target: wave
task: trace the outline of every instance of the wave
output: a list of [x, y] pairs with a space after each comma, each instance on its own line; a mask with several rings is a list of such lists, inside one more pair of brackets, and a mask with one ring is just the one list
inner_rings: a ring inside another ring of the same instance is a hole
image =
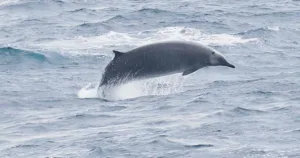
[[[108, 49], [125, 46], [129, 49], [139, 46], [147, 44], [161, 41], [180, 40], [188, 41], [192, 41], [200, 43], [207, 45], [212, 45], [216, 46], [227, 45], [232, 46], [230, 45], [242, 44], [250, 42], [257, 42], [260, 40], [257, 38], [243, 38], [239, 35], [225, 34], [209, 34], [205, 33], [198, 29], [193, 28], [181, 27], [165, 27], [167, 28], [162, 28], [137, 32], [126, 33], [110, 31], [106, 33], [102, 34], [98, 36], [90, 36], [86, 37], [78, 36], [74, 38], [67, 39], [63, 39], [47, 42], [41, 42], [33, 46], [54, 51], [62, 51], [66, 52], [79, 53], [79, 54], [83, 52], [78, 52], [78, 50], [95, 49]], [[103, 50], [99, 53], [103, 55]]]
[[238, 33], [235, 35], [258, 35], [262, 36], [260, 35], [265, 34], [267, 33], [280, 31], [280, 27], [276, 26], [268, 26], [270, 27], [258, 28], [254, 29], [245, 31], [243, 32]]
[[10, 47], [2, 47], [4, 48], [0, 48], [0, 57], [1, 55], [0, 64], [2, 65], [17, 64], [27, 60], [28, 61], [44, 62], [46, 62], [48, 61], [46, 56], [42, 54], [29, 51], [18, 49]]
[[152, 13], [156, 14], [165, 13], [175, 13], [170, 11], [164, 10], [163, 10], [155, 8], [145, 8], [141, 9], [135, 12], [144, 13]]
[[73, 13], [83, 13], [81, 12], [86, 13], [91, 13], [89, 14], [95, 13], [98, 11], [94, 9], [84, 8], [78, 8], [80, 9], [70, 10], [72, 11], [68, 11], [66, 12]]
[[256, 109], [252, 109], [240, 107], [237, 107], [233, 109], [229, 112], [232, 112], [238, 114], [248, 115], [253, 114], [261, 114], [266, 112], [261, 110]]
[[259, 90], [255, 91], [252, 91], [245, 94], [252, 95], [250, 94], [262, 96], [267, 96], [280, 95], [278, 93], [274, 92], [264, 91]]
[[83, 23], [79, 25], [72, 28], [71, 30], [75, 33], [83, 35], [82, 34], [83, 32], [86, 33], [93, 35], [96, 34], [108, 32], [108, 31], [112, 29], [111, 28], [110, 26], [100, 22], [96, 22], [98, 23]]
[[[131, 12], [124, 13], [116, 15], [106, 20], [102, 21], [102, 23], [113, 25], [115, 24], [113, 23], [120, 23], [121, 25], [125, 25], [128, 27], [133, 26], [137, 26], [137, 24], [142, 25], [148, 24], [149, 25], [157, 25], [154, 23], [164, 23], [169, 20], [172, 19], [182, 20], [186, 19], [187, 15], [183, 14], [184, 13], [179, 13], [166, 10], [157, 9], [149, 8], [143, 8], [143, 9], [131, 11]], [[158, 19], [156, 17], [162, 17]]]
[[177, 145], [184, 146], [186, 148], [195, 148], [193, 149], [199, 148], [214, 147], [214, 145], [212, 144], [200, 143], [195, 140], [191, 139], [185, 139], [179, 138], [181, 139], [175, 138], [166, 138], [169, 143], [175, 143]]
[[4, 0], [0, 1], [0, 6], [12, 5], [17, 3], [21, 0]]
[[60, 6], [66, 3], [66, 2], [59, 0], [53, 0], [39, 1], [35, 1], [23, 2], [20, 0], [5, 0], [1, 2], [0, 1], [0, 6], [2, 6], [8, 9], [24, 9], [41, 8], [45, 8], [45, 6], [48, 7], [50, 7], [46, 5], [53, 5]]
[[234, 117], [239, 116], [243, 116], [256, 115], [263, 114], [267, 113], [267, 111], [255, 109], [251, 109], [243, 107], [235, 107], [235, 108], [224, 111], [220, 111], [212, 115], [225, 116]]
[[39, 26], [45, 25], [49, 25], [54, 24], [53, 22], [44, 20], [45, 19], [36, 19], [32, 18], [34, 19], [28, 19], [20, 21], [20, 23], [15, 26], [21, 27], [28, 26], [34, 26], [41, 25]]
[[[15, 48], [11, 47], [4, 47], [0, 48], [0, 65], [20, 65], [22, 66], [27, 65], [48, 64], [52, 65], [71, 64], [76, 64], [76, 60], [86, 59], [86, 58], [83, 58], [79, 57], [79, 59], [73, 58], [69, 56], [65, 56], [62, 54], [54, 52], [47, 52], [39, 53], [43, 51], [38, 52], [20, 49]], [[95, 60], [94, 57], [93, 60]], [[87, 60], [91, 60], [89, 59], [87, 59]]]
[[194, 145], [185, 145], [185, 147], [190, 148], [201, 148], [208, 147], [212, 147], [215, 145], [209, 144], [196, 144]]
[[116, 21], [120, 21], [127, 20], [124, 16], [120, 15], [117, 15], [113, 17], [108, 19], [108, 20], [103, 21], [103, 23], [107, 23]]
[[[63, 19], [67, 21], [72, 21], [85, 22], [91, 20], [93, 21], [99, 19], [100, 16], [101, 18], [101, 14], [98, 10], [86, 8], [79, 8], [78, 10], [77, 6], [75, 9], [67, 10], [64, 11], [57, 15], [55, 15], [51, 18], [56, 19], [58, 18]], [[88, 18], [89, 20], [86, 19]], [[92, 20], [93, 19], [95, 20]]]
[[274, 111], [278, 111], [282, 112], [287, 111], [295, 111], [295, 109], [296, 111], [295, 106], [291, 105], [285, 105], [285, 103], [283, 103], [279, 105], [275, 105], [275, 107], [273, 107], [269, 110]]
[[264, 13], [266, 12], [262, 13], [255, 13], [252, 15], [250, 16], [257, 16], [255, 17], [261, 16], [265, 16], [280, 17], [284, 17], [292, 15], [299, 15], [299, 13], [295, 11], [288, 11], [280, 12], [282, 11], [277, 11], [275, 12], [270, 12]]
[[67, 116], [60, 117], [57, 119], [62, 120], [73, 120], [73, 121], [78, 119], [79, 120], [87, 120], [94, 119], [94, 120], [98, 118], [104, 119], [108, 119], [116, 117], [115, 115], [105, 114], [91, 114], [82, 113], [78, 114], [74, 114]]

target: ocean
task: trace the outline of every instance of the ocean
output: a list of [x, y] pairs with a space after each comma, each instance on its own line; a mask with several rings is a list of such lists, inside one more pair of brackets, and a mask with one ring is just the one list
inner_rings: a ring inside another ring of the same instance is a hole
[[[116, 0], [109, 1], [98, 0], [1, 0], [0, 9], [0, 158], [40, 158], [51, 157], [82, 158], [179, 158], [183, 157], [196, 158], [267, 158], [296, 158], [300, 156], [300, 1], [296, 0], [251, 0], [247, 1], [225, 0]], [[137, 47], [151, 43], [170, 40], [191, 41], [207, 45], [221, 52], [229, 62], [235, 65], [235, 69], [224, 67], [206, 67], [184, 77], [179, 74], [132, 82], [109, 90], [109, 98], [101, 97], [97, 87], [106, 66], [114, 56], [112, 50], [125, 52]]]

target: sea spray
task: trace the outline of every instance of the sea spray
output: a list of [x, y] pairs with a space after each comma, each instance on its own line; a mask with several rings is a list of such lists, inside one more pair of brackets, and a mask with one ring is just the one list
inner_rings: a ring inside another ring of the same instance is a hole
[[81, 98], [99, 98], [111, 100], [121, 100], [139, 97], [143, 96], [156, 95], [166, 95], [179, 92], [182, 91], [182, 87], [185, 77], [181, 76], [181, 74], [176, 74], [172, 75], [164, 76], [162, 77], [152, 78], [141, 80], [137, 80], [127, 83], [114, 86], [103, 86], [98, 88], [98, 84], [91, 84], [91, 83], [81, 89], [78, 93], [78, 97]]

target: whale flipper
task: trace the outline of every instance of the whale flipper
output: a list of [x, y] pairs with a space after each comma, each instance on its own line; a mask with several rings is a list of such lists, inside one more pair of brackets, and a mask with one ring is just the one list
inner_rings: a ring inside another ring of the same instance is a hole
[[185, 76], [190, 74], [198, 70], [200, 68], [195, 67], [191, 67], [193, 68], [188, 69], [183, 72], [182, 76]]
[[117, 59], [118, 58], [122, 55], [125, 54], [125, 53], [114, 50], [113, 51], [115, 55], [114, 59], [113, 60]]

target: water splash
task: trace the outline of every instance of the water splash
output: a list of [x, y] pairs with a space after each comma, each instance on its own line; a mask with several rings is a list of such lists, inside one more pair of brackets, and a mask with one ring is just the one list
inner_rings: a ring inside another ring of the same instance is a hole
[[142, 96], [157, 95], [166, 95], [176, 93], [182, 91], [182, 87], [185, 77], [182, 76], [178, 74], [166, 76], [161, 77], [153, 78], [142, 80], [138, 80], [116, 86], [106, 86], [100, 87], [98, 90], [98, 83], [97, 85], [89, 84], [81, 89], [78, 93], [78, 97], [81, 98], [100, 98], [110, 100], [121, 100], [140, 97]]
[[79, 91], [77, 94], [78, 98], [86, 98], [84, 99], [93, 98], [98, 98], [98, 93], [97, 95], [98, 87], [97, 85], [92, 85], [94, 84], [90, 83], [84, 87], [80, 90]]

